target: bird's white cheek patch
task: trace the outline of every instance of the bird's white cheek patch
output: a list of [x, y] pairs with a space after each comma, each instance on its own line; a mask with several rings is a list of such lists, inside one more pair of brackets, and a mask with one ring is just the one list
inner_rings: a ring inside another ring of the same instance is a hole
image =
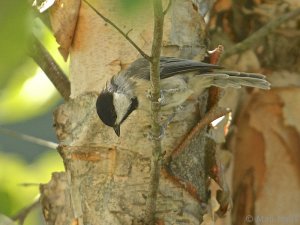
[[126, 95], [117, 93], [113, 93], [113, 102], [115, 109], [117, 115], [116, 124], [119, 124], [122, 120], [126, 114], [130, 106], [131, 102], [131, 101]]

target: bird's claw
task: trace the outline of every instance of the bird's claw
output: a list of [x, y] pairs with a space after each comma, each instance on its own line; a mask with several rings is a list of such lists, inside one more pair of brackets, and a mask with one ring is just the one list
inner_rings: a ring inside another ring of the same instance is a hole
[[167, 89], [162, 92], [164, 92], [168, 94], [172, 94], [177, 93], [182, 91], [182, 88], [170, 88], [172, 89]]
[[163, 124], [163, 128], [164, 127], [166, 128], [173, 120], [177, 114], [179, 112], [184, 109], [184, 106], [180, 105], [176, 107], [173, 112], [167, 119], [165, 123]]
[[148, 137], [149, 140], [157, 140], [155, 141], [160, 140], [165, 136], [165, 127], [163, 126], [161, 126], [160, 132], [159, 136], [155, 136], [151, 133], [153, 132], [149, 132]]
[[160, 92], [160, 99], [159, 97], [158, 102], [162, 105], [164, 105], [166, 103], [165, 98], [164, 92], [162, 89]]
[[[165, 92], [162, 90], [160, 92], [160, 99], [159, 97], [158, 102], [162, 105], [166, 104], [165, 103], [165, 98], [163, 93]], [[153, 97], [150, 90], [148, 90], [146, 94], [146, 97], [150, 100], [154, 99], [153, 98]]]
[[150, 101], [152, 99], [152, 95], [150, 90], [147, 90], [146, 96]]
[[174, 118], [177, 114], [180, 111], [184, 108], [181, 104], [180, 106], [176, 107], [173, 113], [167, 118], [165, 122], [161, 125], [160, 134], [158, 137], [156, 137], [150, 132], [148, 137], [149, 137], [150, 140], [161, 140], [165, 135], [165, 131], [170, 123], [172, 122]]

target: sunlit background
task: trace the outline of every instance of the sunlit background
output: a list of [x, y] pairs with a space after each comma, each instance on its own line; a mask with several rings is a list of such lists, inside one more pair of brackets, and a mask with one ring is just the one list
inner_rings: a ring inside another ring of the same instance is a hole
[[[61, 98], [52, 84], [44, 73], [28, 55], [27, 57], [28, 45], [31, 35], [35, 35], [45, 46], [66, 74], [68, 74], [68, 65], [59, 54], [57, 48], [58, 47], [53, 36], [47, 27], [34, 14], [32, 10], [30, 1], [1, 1], [0, 6], [0, 118], [0, 216], [14, 217], [23, 208], [30, 205], [38, 198], [39, 188], [39, 184], [49, 182], [52, 171], [63, 171], [63, 166], [62, 161], [56, 151], [36, 144], [25, 141], [7, 134], [3, 129], [29, 135], [53, 142], [57, 142], [52, 124], [52, 113], [56, 106], [62, 102]], [[43, 224], [43, 221], [40, 210], [37, 206], [25, 220], [25, 224], [32, 225]]]

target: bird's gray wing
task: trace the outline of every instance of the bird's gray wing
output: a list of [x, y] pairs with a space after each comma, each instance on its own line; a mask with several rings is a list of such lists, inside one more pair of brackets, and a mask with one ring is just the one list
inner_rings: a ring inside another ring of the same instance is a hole
[[160, 61], [160, 63], [161, 71], [160, 71], [162, 79], [170, 77], [174, 75], [187, 73], [190, 72], [195, 72], [199, 71], [199, 73], [203, 73], [210, 72], [214, 69], [221, 69], [222, 67], [218, 65], [215, 65], [196, 61], [192, 60], [184, 59], [169, 57], [162, 57]]
[[[182, 74], [195, 71], [200, 71], [198, 72], [204, 73], [212, 71], [214, 69], [218, 69], [223, 68], [217, 65], [209, 64], [192, 60], [184, 59], [169, 57], [161, 57], [160, 62], [160, 75], [161, 79], [164, 79], [178, 74]], [[128, 67], [124, 73], [127, 76], [132, 77], [136, 77], [142, 79], [150, 79], [150, 66], [149, 62], [145, 59], [144, 58], [140, 58], [135, 61]]]

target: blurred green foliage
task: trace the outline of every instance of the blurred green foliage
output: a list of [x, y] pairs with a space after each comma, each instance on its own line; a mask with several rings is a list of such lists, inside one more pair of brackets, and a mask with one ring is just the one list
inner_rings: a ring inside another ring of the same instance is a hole
[[128, 12], [137, 11], [144, 5], [149, 1], [146, 0], [118, 0], [120, 5], [121, 5], [121, 8]]
[[27, 56], [28, 46], [30, 35], [34, 34], [38, 39], [42, 41], [45, 46], [53, 57], [67, 74], [68, 64], [64, 62], [62, 57], [57, 50], [58, 46], [51, 32], [38, 18], [34, 18], [31, 14], [32, 10], [27, 1], [14, 1], [3, 1], [0, 6], [0, 19], [1, 23], [0, 30], [0, 84], [0, 124], [11, 123], [33, 117], [45, 112], [59, 100], [59, 95], [49, 80], [38, 67], [32, 59]]
[[27, 1], [10, 0], [12, 1], [1, 1], [0, 6], [0, 39], [1, 37], [0, 46], [0, 61], [1, 59], [0, 68], [0, 89], [4, 86], [10, 78], [10, 74], [19, 66], [24, 63], [24, 58], [26, 54], [27, 44], [30, 32], [31, 23], [30, 14], [28, 9], [29, 5], [28, 5]]
[[[9, 216], [16, 214], [19, 210], [32, 203], [38, 197], [39, 191], [39, 184], [48, 182], [51, 177], [51, 173], [54, 171], [63, 171], [63, 165], [62, 161], [57, 153], [52, 151], [48, 151], [43, 154], [40, 158], [33, 163], [29, 165], [23, 160], [15, 155], [0, 153], [0, 163], [1, 167], [0, 174], [0, 213]], [[29, 221], [29, 219], [24, 223], [30, 225], [39, 224], [36, 217], [31, 217]]]
[[142, 18], [145, 12], [145, 11], [152, 10], [148, 8], [150, 7], [148, 6], [152, 6], [151, 1], [145, 0], [111, 0], [116, 2], [114, 3], [119, 6], [116, 9], [120, 17], [124, 19], [126, 18], [127, 19], [131, 17], [131, 16], [135, 18], [140, 15]]
[[12, 219], [2, 214], [0, 214], [0, 225], [16, 225], [16, 223], [12, 220], [10, 220]]
[[[57, 49], [58, 46], [51, 32], [39, 19], [34, 17], [30, 1], [9, 0], [11, 1], [0, 1], [0, 108], [0, 125], [10, 123], [16, 123], [42, 114], [48, 111], [60, 98], [52, 84], [31, 58], [27, 56], [28, 46], [31, 35], [34, 34], [45, 46], [53, 57], [68, 75], [68, 63], [64, 62]], [[0, 152], [0, 213], [8, 216], [12, 216], [24, 207], [32, 203], [39, 193], [39, 188], [38, 184], [49, 181], [52, 172], [63, 170], [63, 165], [59, 156], [56, 152], [45, 152], [39, 159], [28, 165], [21, 157], [17, 155]], [[40, 224], [38, 212], [34, 211], [26, 220], [25, 224], [35, 225]], [[31, 183], [36, 185], [23, 186], [22, 183]], [[48, 127], [51, 132], [53, 127]], [[25, 151], [29, 150], [24, 148]]]

